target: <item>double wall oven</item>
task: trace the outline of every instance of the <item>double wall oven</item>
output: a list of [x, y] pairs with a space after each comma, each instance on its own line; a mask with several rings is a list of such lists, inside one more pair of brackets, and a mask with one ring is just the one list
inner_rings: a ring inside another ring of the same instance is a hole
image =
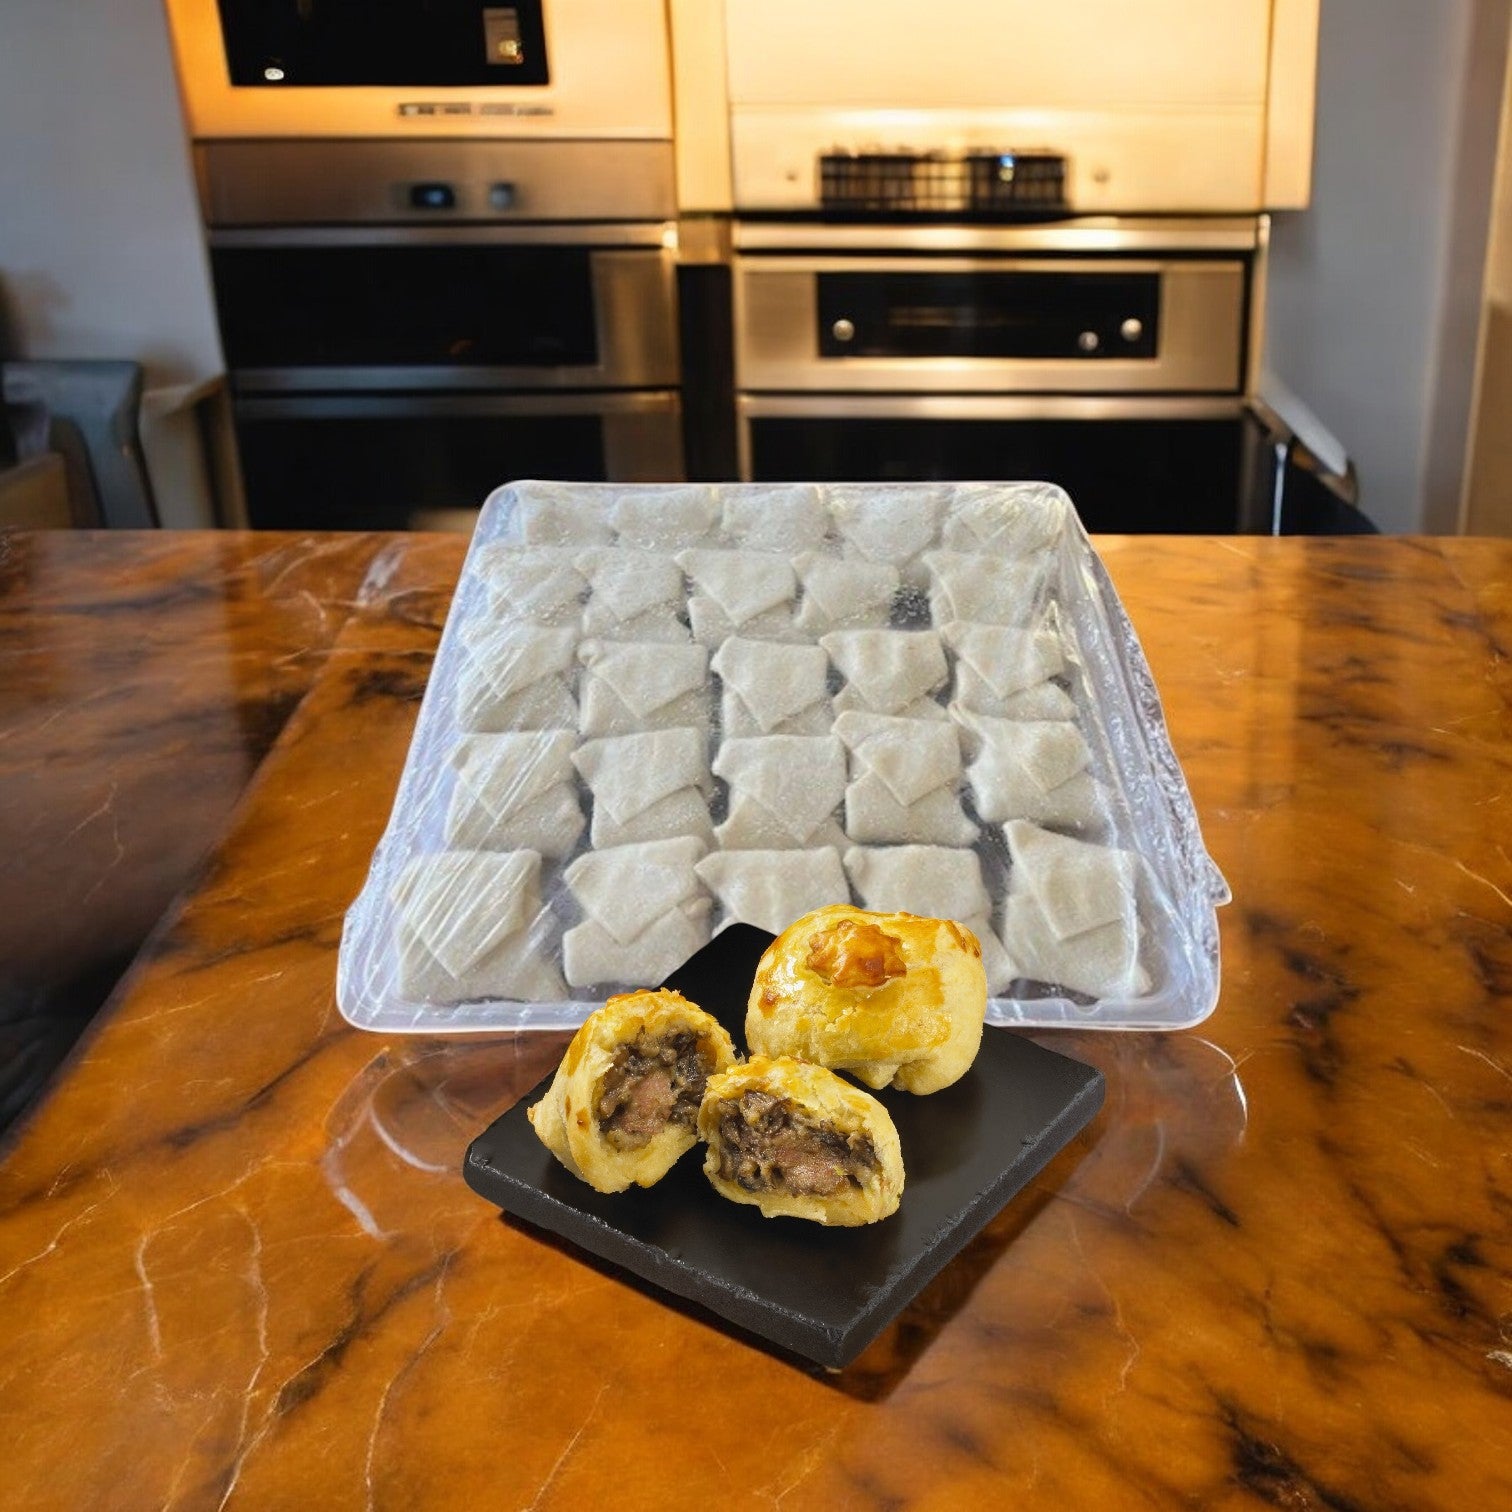
[[169, 0], [194, 145], [249, 520], [256, 526], [343, 528], [463, 523], [492, 487], [513, 476], [666, 481], [683, 476], [674, 189], [665, 22], [660, 0], [528, 0], [502, 7], [461, 0]]

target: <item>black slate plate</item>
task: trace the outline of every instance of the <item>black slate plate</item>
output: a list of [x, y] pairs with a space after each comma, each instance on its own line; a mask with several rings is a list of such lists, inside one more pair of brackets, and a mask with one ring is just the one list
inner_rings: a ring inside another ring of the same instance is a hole
[[[1105, 1087], [1099, 1071], [1003, 1030], [989, 1028], [973, 1068], [954, 1086], [925, 1098], [887, 1090], [879, 1095], [899, 1129], [907, 1180], [899, 1212], [880, 1223], [856, 1229], [829, 1229], [800, 1220], [773, 1219], [717, 1196], [702, 1173], [702, 1146], [695, 1146], [656, 1187], [602, 1195], [568, 1173], [541, 1145], [524, 1115], [549, 1086], [549, 1077], [488, 1128], [467, 1150], [463, 1175], [473, 1190], [505, 1210], [822, 1366], [839, 1367], [851, 1361], [1099, 1110]], [[759, 956], [773, 937], [746, 924], [724, 931], [665, 982], [719, 1018], [742, 1048], [746, 1000]]]

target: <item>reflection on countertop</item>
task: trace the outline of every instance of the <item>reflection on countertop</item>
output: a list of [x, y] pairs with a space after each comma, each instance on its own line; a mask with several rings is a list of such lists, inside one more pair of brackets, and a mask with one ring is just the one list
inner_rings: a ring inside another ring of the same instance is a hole
[[311, 684], [342, 624], [384, 573], [387, 542], [380, 537], [141, 534], [124, 559], [117, 534], [62, 531], [0, 537], [0, 836], [0, 960], [6, 962], [0, 1004], [0, 1130], [18, 1112], [96, 1011], [176, 893], [188, 884], [273, 741]]
[[0, 627], [27, 679], [6, 681], [6, 825], [47, 825], [57, 877], [78, 910], [156, 869], [181, 811], [220, 835], [187, 895], [170, 909], [95, 1032], [12, 1142], [0, 1176], [0, 1409], [9, 1424], [6, 1484], [13, 1505], [503, 1505], [1126, 1506], [1464, 1507], [1512, 1497], [1512, 1031], [1505, 1010], [1512, 983], [1512, 549], [1485, 541], [1109, 539], [1098, 543], [1147, 650], [1212, 852], [1236, 894], [1222, 916], [1225, 991], [1216, 1015], [1190, 1033], [1038, 1035], [1106, 1073], [1105, 1109], [850, 1368], [831, 1377], [801, 1367], [495, 1213], [457, 1174], [465, 1143], [554, 1064], [560, 1037], [451, 1042], [360, 1034], [341, 1022], [331, 991], [340, 926], [385, 820], [463, 545], [442, 538], [99, 537], [73, 561], [31, 540], [6, 545]]

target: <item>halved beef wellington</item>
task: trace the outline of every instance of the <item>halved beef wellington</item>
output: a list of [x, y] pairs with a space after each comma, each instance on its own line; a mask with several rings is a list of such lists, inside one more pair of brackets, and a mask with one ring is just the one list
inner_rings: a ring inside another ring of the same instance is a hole
[[708, 1146], [704, 1170], [717, 1192], [733, 1201], [754, 1205], [767, 1217], [792, 1216], [834, 1226], [858, 1226], [884, 1219], [897, 1209], [905, 1182], [897, 1128], [881, 1102], [822, 1067], [793, 1059], [759, 1057], [710, 1077], [699, 1114], [697, 1130]]
[[613, 997], [583, 1024], [572, 1040], [545, 1096], [527, 1114], [539, 1138], [564, 1166], [599, 1191], [608, 1193], [656, 1183], [697, 1140], [697, 1115], [709, 1076], [734, 1064], [735, 1050], [729, 1035], [715, 1019], [674, 991], [640, 991]]

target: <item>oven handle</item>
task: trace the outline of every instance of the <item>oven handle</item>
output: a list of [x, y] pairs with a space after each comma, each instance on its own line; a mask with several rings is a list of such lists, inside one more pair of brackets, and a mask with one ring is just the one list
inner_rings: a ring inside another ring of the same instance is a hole
[[491, 225], [426, 225], [298, 226], [220, 229], [208, 232], [209, 246], [219, 249], [341, 248], [384, 246], [441, 247], [453, 245], [643, 247], [675, 249], [677, 245], [677, 224], [669, 222], [579, 222], [515, 223]]
[[1065, 221], [1012, 225], [961, 224], [941, 225], [886, 224], [881, 226], [827, 222], [737, 220], [732, 230], [734, 249], [740, 253], [938, 253], [971, 254], [1069, 252], [1104, 254], [1229, 251], [1248, 255], [1257, 249], [1258, 225], [1256, 217], [1203, 218], [1080, 216]]
[[822, 394], [796, 396], [748, 394], [738, 395], [737, 406], [742, 420], [756, 420], [769, 418], [1022, 421], [1027, 420], [1202, 420], [1238, 418], [1244, 411], [1244, 400], [1238, 396], [1161, 396], [1030, 394], [1026, 395]]
[[610, 416], [675, 415], [680, 411], [675, 391], [629, 391], [559, 394], [337, 394], [237, 397], [233, 403], [238, 420], [390, 419], [422, 419], [456, 417]]
[[885, 275], [896, 273], [942, 275], [985, 273], [1002, 274], [1034, 273], [1117, 276], [1133, 274], [1167, 275], [1177, 268], [1184, 274], [1234, 276], [1243, 266], [1239, 259], [1225, 258], [1175, 260], [1145, 257], [1089, 258], [1010, 255], [1004, 257], [945, 255], [932, 257], [888, 255], [863, 256], [841, 255], [798, 255], [775, 258], [738, 257], [735, 271], [742, 278], [763, 279], [776, 275], [850, 274]]

